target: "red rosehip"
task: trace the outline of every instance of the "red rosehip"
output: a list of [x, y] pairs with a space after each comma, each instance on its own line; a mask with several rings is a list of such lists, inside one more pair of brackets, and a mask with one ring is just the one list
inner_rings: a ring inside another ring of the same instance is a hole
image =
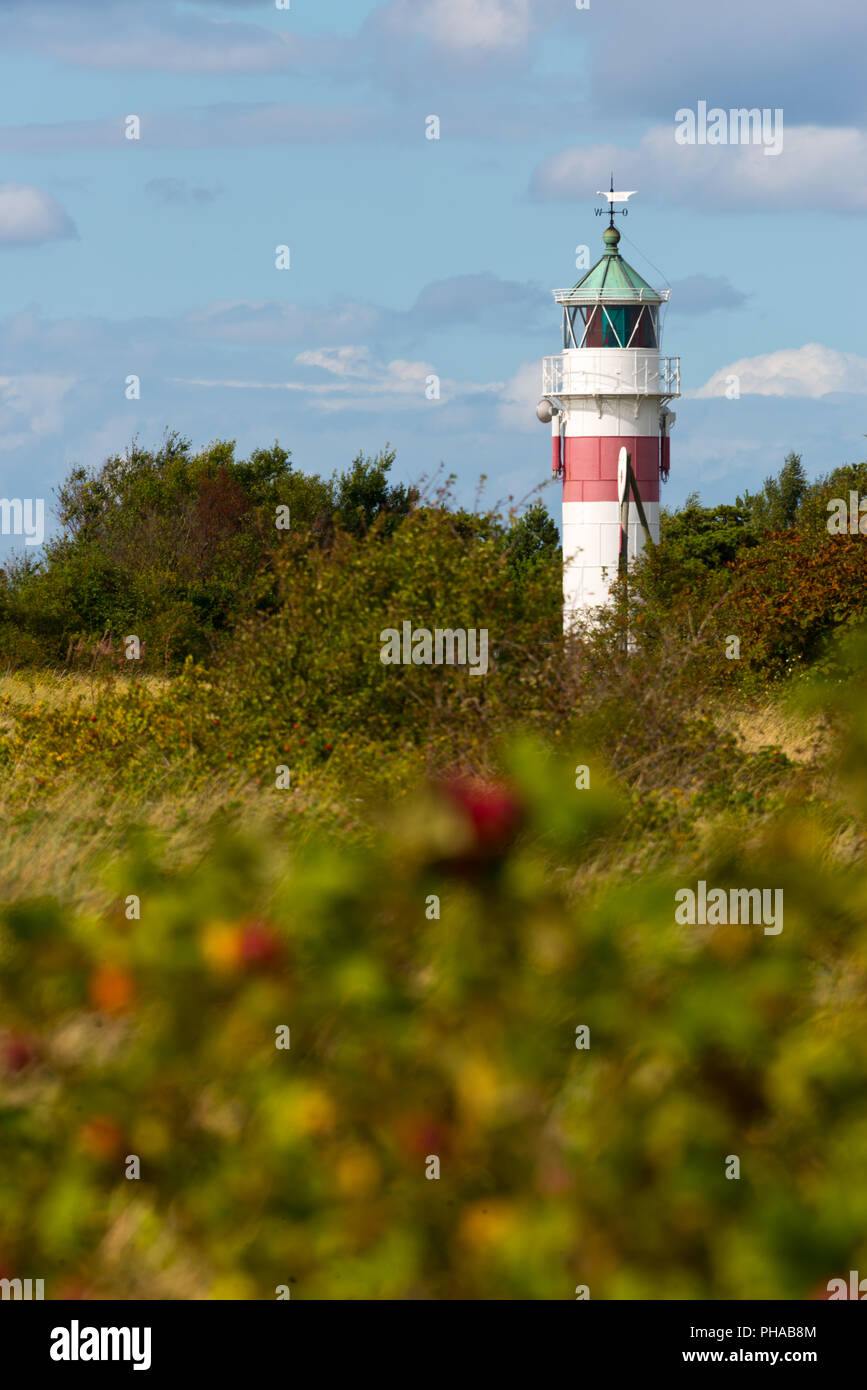
[[243, 929], [241, 943], [241, 958], [245, 964], [252, 967], [272, 965], [282, 958], [282, 947], [272, 930], [263, 923], [254, 922], [246, 925]]
[[11, 1036], [4, 1039], [2, 1045], [2, 1054], [3, 1064], [7, 1072], [13, 1074], [23, 1071], [35, 1059], [35, 1050], [31, 1042], [27, 1038]]
[[445, 794], [463, 813], [472, 827], [477, 849], [484, 851], [495, 851], [506, 847], [514, 835], [521, 821], [522, 809], [520, 802], [508, 787], [501, 785], [490, 785], [476, 779], [451, 778], [444, 786]]

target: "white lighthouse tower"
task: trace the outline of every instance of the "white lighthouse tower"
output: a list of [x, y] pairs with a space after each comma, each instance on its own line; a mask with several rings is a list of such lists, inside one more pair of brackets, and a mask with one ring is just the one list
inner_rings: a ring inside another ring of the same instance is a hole
[[[540, 420], [553, 426], [553, 471], [563, 481], [562, 528], [564, 567], [564, 628], [568, 631], [574, 618], [606, 602], [621, 559], [637, 556], [644, 544], [641, 510], [653, 540], [658, 542], [660, 483], [669, 471], [669, 432], [675, 418], [667, 403], [680, 394], [680, 358], [661, 357], [659, 311], [671, 291], [653, 289], [619, 254], [620, 231], [614, 226], [615, 202], [626, 202], [631, 193], [613, 191], [613, 177], [608, 198], [610, 218], [603, 235], [604, 254], [573, 288], [553, 292], [563, 311], [563, 353], [543, 361], [543, 397], [536, 412]], [[624, 450], [630, 461], [631, 476], [627, 478], [622, 462], [618, 479], [618, 465]]]

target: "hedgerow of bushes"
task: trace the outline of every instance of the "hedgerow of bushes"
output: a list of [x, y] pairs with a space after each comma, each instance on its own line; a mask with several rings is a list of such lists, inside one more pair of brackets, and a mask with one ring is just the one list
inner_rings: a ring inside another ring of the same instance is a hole
[[[822, 1298], [828, 1279], [864, 1264], [866, 1139], [862, 1080], [867, 1059], [865, 879], [861, 864], [829, 863], [822, 823], [797, 804], [747, 840], [717, 823], [712, 841], [683, 845], [654, 873], [583, 876], [625, 812], [591, 757], [592, 786], [576, 790], [572, 762], [522, 744], [506, 753], [502, 778], [442, 780], [378, 819], [377, 834], [363, 847], [317, 833], [291, 848], [280, 828], [253, 835], [215, 826], [209, 852], [193, 865], [168, 864], [158, 840], [140, 838], [108, 873], [114, 908], [86, 916], [53, 899], [7, 903], [0, 917], [0, 1273], [39, 1269], [49, 1297], [275, 1298], [280, 1287], [296, 1298], [573, 1298], [580, 1285], [594, 1298]], [[674, 923], [674, 890], [700, 877], [717, 886], [772, 886], [785, 891], [784, 931], [770, 937], [758, 926], [687, 928]], [[736, 1155], [741, 1179], [725, 1176]]]

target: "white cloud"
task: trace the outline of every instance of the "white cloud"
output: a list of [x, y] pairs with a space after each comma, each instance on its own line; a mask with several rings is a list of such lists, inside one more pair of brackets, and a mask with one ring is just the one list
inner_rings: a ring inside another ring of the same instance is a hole
[[0, 452], [7, 452], [40, 439], [61, 434], [65, 424], [64, 403], [68, 394], [77, 381], [75, 377], [32, 374], [0, 377]]
[[370, 378], [372, 371], [371, 351], [366, 347], [346, 346], [338, 348], [328, 348], [304, 351], [296, 356], [295, 361], [302, 365], [320, 368], [339, 377], [360, 378]]
[[683, 393], [698, 399], [725, 396], [730, 377], [737, 377], [740, 394], [785, 397], [818, 398], [833, 392], [853, 394], [867, 394], [867, 358], [814, 343], [795, 349], [786, 349], [749, 358], [743, 358], [718, 370], [699, 390]]
[[[503, 382], [481, 383], [463, 382], [439, 376], [434, 365], [428, 362], [395, 359], [386, 363], [375, 359], [366, 346], [306, 350], [296, 357], [296, 364], [310, 372], [309, 379], [280, 381], [198, 378], [172, 378], [177, 382], [188, 385], [246, 390], [286, 391], [307, 394], [323, 412], [347, 411], [373, 412], [389, 408], [403, 410], [447, 404], [460, 398], [482, 395], [498, 396], [503, 389]], [[439, 398], [429, 398], [428, 389], [434, 376], [438, 381]], [[321, 380], [323, 372], [329, 379]]]
[[522, 363], [503, 388], [497, 414], [497, 425], [501, 429], [537, 434], [540, 440], [540, 457], [546, 457], [542, 439], [547, 430], [539, 421], [535, 412], [542, 394], [542, 370], [540, 361]]
[[14, 183], [0, 184], [0, 245], [14, 247], [40, 244], [50, 240], [77, 238], [78, 234], [74, 224], [60, 204], [52, 195], [32, 186]]
[[375, 17], [381, 27], [399, 37], [416, 37], [430, 42], [434, 47], [460, 55], [479, 55], [507, 53], [522, 49], [526, 44], [534, 28], [534, 17], [530, 0], [394, 0]]
[[867, 132], [854, 127], [783, 126], [783, 146], [779, 155], [767, 155], [761, 145], [681, 145], [676, 142], [674, 118], [670, 124], [652, 126], [636, 147], [621, 147], [611, 143], [567, 149], [544, 160], [536, 169], [531, 186], [535, 194], [543, 200], [576, 199], [599, 187], [599, 169], [616, 168], [619, 185], [638, 188], [642, 198], [712, 211], [730, 211], [815, 209], [860, 212], [867, 210]]

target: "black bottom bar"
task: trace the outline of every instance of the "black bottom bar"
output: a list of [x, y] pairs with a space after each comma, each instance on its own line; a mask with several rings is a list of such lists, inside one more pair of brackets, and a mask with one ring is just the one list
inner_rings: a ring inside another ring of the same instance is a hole
[[517, 1357], [523, 1351], [535, 1361], [537, 1375], [559, 1353], [575, 1371], [665, 1373], [675, 1370], [807, 1367], [823, 1377], [856, 1363], [864, 1341], [865, 1314], [830, 1302], [598, 1302], [577, 1300], [571, 1307], [537, 1303], [447, 1303], [425, 1308], [383, 1303], [316, 1303], [289, 1300], [264, 1303], [0, 1302], [0, 1333], [6, 1384], [23, 1375], [47, 1374], [53, 1381], [110, 1376], [156, 1381], [187, 1372], [217, 1376], [221, 1382], [234, 1374], [266, 1376], [283, 1366], [289, 1378], [346, 1366], [357, 1375], [390, 1365], [412, 1383], [420, 1369], [454, 1375], [457, 1341], [466, 1372], [482, 1361], [488, 1376], [502, 1363], [513, 1379], [521, 1373]]

